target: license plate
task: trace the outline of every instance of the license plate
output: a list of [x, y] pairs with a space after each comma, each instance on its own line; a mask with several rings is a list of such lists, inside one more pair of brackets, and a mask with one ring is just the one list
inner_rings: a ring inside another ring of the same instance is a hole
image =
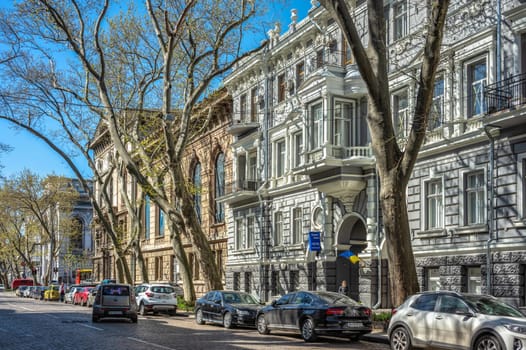
[[359, 328], [363, 327], [363, 324], [361, 323], [350, 322], [346, 323], [344, 327], [347, 328]]
[[122, 315], [122, 312], [120, 311], [110, 311], [109, 310], [108, 315]]

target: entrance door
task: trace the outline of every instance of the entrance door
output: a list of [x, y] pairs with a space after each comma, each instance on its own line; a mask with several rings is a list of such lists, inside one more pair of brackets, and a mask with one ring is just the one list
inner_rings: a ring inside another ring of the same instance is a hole
[[337, 279], [336, 292], [344, 279], [347, 281], [348, 290], [349, 290], [348, 296], [357, 301], [359, 301], [359, 263], [354, 263], [356, 264], [351, 263], [349, 259], [344, 257], [338, 256], [336, 264], [336, 273]]

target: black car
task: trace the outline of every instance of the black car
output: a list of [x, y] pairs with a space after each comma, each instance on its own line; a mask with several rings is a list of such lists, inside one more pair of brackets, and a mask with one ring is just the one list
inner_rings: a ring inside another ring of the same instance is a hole
[[353, 340], [357, 340], [363, 335], [372, 332], [372, 314], [371, 309], [342, 294], [324, 291], [297, 291], [285, 295], [259, 311], [257, 317], [257, 329], [260, 334], [268, 334], [272, 330], [280, 330], [300, 332], [304, 340], [308, 342], [316, 340], [318, 335], [324, 335], [340, 337], [347, 337]]
[[255, 321], [257, 312], [263, 305], [251, 295], [247, 293], [238, 291], [211, 291], [196, 301], [195, 308], [195, 315], [196, 323], [201, 325], [207, 322], [221, 324], [226, 328], [231, 328], [235, 326], [256, 327]]

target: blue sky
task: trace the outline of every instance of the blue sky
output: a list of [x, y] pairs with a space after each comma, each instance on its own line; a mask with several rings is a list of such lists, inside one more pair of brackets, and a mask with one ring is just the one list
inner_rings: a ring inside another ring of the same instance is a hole
[[[74, 174], [66, 163], [57, 155], [49, 149], [49, 147], [36, 137], [26, 132], [14, 130], [6, 121], [0, 120], [0, 142], [8, 145], [13, 148], [11, 152], [7, 153], [0, 153], [0, 164], [4, 167], [0, 171], [3, 176], [10, 177], [26, 169], [41, 176], [52, 174], [74, 177]], [[286, 31], [290, 22], [290, 9], [298, 9], [298, 22], [306, 17], [308, 9], [311, 7], [309, 0], [295, 0], [289, 1], [277, 0], [270, 3], [270, 12], [268, 16], [270, 22], [280, 21], [281, 25], [282, 31]], [[83, 160], [79, 159], [76, 164], [84, 174], [89, 174], [89, 169]], [[8, 7], [13, 1], [4, 1], [3, 0], [0, 7]], [[265, 32], [272, 28], [262, 28]]]

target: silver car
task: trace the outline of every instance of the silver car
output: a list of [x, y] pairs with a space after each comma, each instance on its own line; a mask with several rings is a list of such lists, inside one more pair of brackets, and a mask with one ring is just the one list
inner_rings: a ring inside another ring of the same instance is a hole
[[394, 310], [389, 324], [388, 333], [391, 349], [396, 350], [407, 350], [416, 347], [467, 349], [517, 350], [526, 348], [526, 318], [519, 310], [507, 304], [492, 296], [476, 294], [467, 294], [448, 291], [437, 291], [417, 294], [410, 297], [400, 306]]
[[136, 300], [140, 315], [145, 315], [149, 312], [156, 314], [159, 312], [166, 312], [171, 315], [175, 315], [177, 310], [178, 301], [177, 300], [176, 289], [172, 286], [168, 284], [154, 283], [152, 284], [142, 284], [136, 287], [135, 288]]

